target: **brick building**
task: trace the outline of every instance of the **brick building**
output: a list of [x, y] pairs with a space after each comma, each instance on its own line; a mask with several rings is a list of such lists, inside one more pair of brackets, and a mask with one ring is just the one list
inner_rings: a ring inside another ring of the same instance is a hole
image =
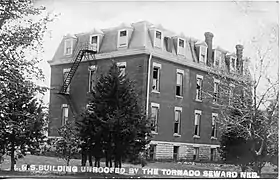
[[[243, 46], [237, 44], [235, 53], [231, 53], [218, 47], [213, 47], [213, 33], [205, 32], [205, 40], [201, 41], [172, 33], [161, 26], [157, 26], [145, 21], [130, 24], [123, 24], [113, 28], [101, 30], [94, 29], [93, 31], [74, 35], [68, 35], [63, 38], [53, 58], [49, 63], [51, 67], [51, 78], [49, 137], [58, 136], [57, 129], [67, 121], [73, 120], [75, 116], [83, 110], [87, 103], [87, 95], [99, 74], [107, 71], [111, 63], [111, 59], [115, 60], [123, 71], [131, 79], [136, 81], [141, 100], [146, 109], [154, 118], [155, 127], [153, 131], [154, 136], [150, 146], [150, 157], [156, 159], [172, 159], [185, 158], [193, 160], [217, 160], [217, 149], [219, 145], [217, 138], [219, 133], [217, 124], [214, 119], [219, 117], [218, 109], [214, 108], [218, 91], [219, 81], [209, 77], [209, 71], [223, 70], [231, 77], [243, 75], [246, 68], [246, 64], [242, 57]], [[212, 88], [214, 101], [205, 101], [202, 94], [204, 88]], [[82, 49], [86, 50], [81, 54]]]

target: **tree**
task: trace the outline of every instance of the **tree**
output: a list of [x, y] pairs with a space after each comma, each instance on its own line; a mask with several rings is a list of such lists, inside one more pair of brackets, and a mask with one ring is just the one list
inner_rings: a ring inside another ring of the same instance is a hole
[[[249, 48], [251, 52], [251, 60], [245, 57], [237, 67], [237, 72], [228, 72], [223, 69], [216, 72], [209, 70], [209, 81], [212, 86], [204, 92], [207, 99], [213, 102], [216, 95], [213, 91], [213, 79], [220, 80], [218, 95], [218, 102], [212, 106], [221, 112], [218, 121], [222, 137], [221, 144], [227, 144], [224, 138], [229, 138], [228, 141], [235, 141], [240, 143], [240, 147], [245, 144], [250, 147], [247, 152], [246, 150], [240, 152], [242, 157], [249, 157], [246, 164], [252, 166], [255, 171], [261, 174], [261, 169], [268, 160], [271, 155], [270, 153], [275, 152], [278, 147], [272, 144], [278, 144], [278, 120], [274, 114], [278, 114], [279, 87], [278, 89], [279, 80], [278, 73], [274, 73], [278, 68], [278, 52], [277, 48], [278, 26], [270, 25], [268, 30], [264, 28], [261, 34], [253, 38], [250, 44]], [[230, 61], [226, 61], [225, 66], [229, 66]], [[228, 151], [227, 153], [239, 153], [236, 151]], [[230, 150], [230, 148], [223, 147], [222, 150]], [[269, 106], [269, 112], [267, 110]]]
[[94, 88], [90, 96], [87, 110], [86, 111], [87, 116], [80, 122], [80, 127], [83, 127], [81, 131], [82, 137], [85, 137], [88, 129], [84, 127], [91, 127], [90, 132], [90, 140], [95, 144], [100, 144], [105, 153], [106, 159], [106, 166], [112, 166], [112, 160], [114, 157], [115, 163], [115, 167], [121, 167], [122, 160], [137, 155], [146, 148], [144, 146], [150, 142], [150, 121], [147, 117], [139, 101], [137, 92], [136, 94], [134, 83], [130, 80], [120, 71], [115, 62], [113, 64], [106, 75], [101, 75]]
[[[15, 1], [5, 0], [0, 2], [0, 121], [1, 119], [0, 128], [1, 143], [4, 153], [11, 156], [11, 170], [13, 171], [17, 157], [23, 156], [27, 150], [34, 150], [43, 137], [42, 128], [44, 126], [45, 114], [41, 102], [37, 100], [37, 96], [44, 93], [47, 89], [41, 87], [34, 83], [34, 81], [40, 81], [44, 79], [42, 71], [37, 65], [41, 59], [39, 55], [42, 50], [42, 41], [46, 31], [46, 27], [48, 22], [52, 21], [49, 15], [43, 15], [44, 8], [35, 8], [31, 0], [21, 1]], [[18, 155], [14, 154], [18, 151]]]
[[66, 124], [60, 128], [59, 129], [58, 131], [61, 138], [58, 139], [55, 144], [56, 144], [56, 153], [58, 156], [58, 157], [63, 159], [66, 161], [66, 165], [69, 166], [70, 162], [70, 160], [74, 158], [80, 151], [80, 147], [79, 149], [80, 143], [81, 143], [79, 138], [77, 135], [77, 130], [75, 124], [70, 122], [66, 122]]

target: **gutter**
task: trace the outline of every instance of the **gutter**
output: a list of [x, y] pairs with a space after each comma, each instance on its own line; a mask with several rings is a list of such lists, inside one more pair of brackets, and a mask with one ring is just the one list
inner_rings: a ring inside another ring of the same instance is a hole
[[151, 52], [148, 60], [148, 70], [147, 75], [148, 73], [147, 79], [147, 83], [146, 96], [147, 94], [146, 101], [146, 116], [148, 116], [149, 104], [149, 94], [150, 80], [150, 76], [151, 72], [150, 74], [151, 68], [151, 64], [152, 54]]

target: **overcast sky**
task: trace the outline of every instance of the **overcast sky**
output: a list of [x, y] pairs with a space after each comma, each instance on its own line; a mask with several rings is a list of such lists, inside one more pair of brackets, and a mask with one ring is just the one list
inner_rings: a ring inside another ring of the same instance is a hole
[[[95, 28], [101, 29], [116, 26], [124, 22], [129, 23], [145, 20], [155, 24], [160, 24], [165, 28], [179, 34], [183, 33], [186, 37], [193, 37], [197, 39], [204, 40], [204, 32], [209, 31], [214, 34], [213, 44], [221, 46], [224, 49], [234, 52], [236, 44], [244, 44], [244, 54], [249, 54], [248, 50], [249, 44], [253, 37], [258, 35], [259, 31], [261, 31], [271, 24], [278, 24], [278, 3], [273, 1], [261, 2], [238, 3], [231, 1], [203, 1], [198, 2], [192, 1], [183, 1], [179, 2], [163, 1], [165, 2], [156, 1], [142, 2], [138, 1], [134, 2], [128, 1], [109, 1], [75, 0], [38, 0], [37, 5], [45, 5], [48, 11], [53, 13], [60, 14], [54, 23], [49, 25], [50, 35], [46, 37], [44, 45], [45, 49], [45, 53], [43, 54], [44, 60], [41, 64], [46, 76], [46, 80], [45, 84], [49, 86], [50, 67], [46, 61], [52, 58], [63, 36], [68, 33], [77, 33], [91, 30]], [[48, 95], [45, 100], [48, 101]]]

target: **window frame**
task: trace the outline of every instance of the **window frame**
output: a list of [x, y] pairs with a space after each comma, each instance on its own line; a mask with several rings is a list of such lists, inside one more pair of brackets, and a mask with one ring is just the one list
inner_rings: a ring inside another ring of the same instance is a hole
[[[174, 107], [174, 116], [173, 131], [173, 136], [181, 137], [179, 136], [181, 136], [181, 132], [182, 126], [181, 128], [182, 120], [182, 107]], [[176, 112], [179, 112], [179, 122], [176, 121]], [[177, 128], [178, 126], [177, 132], [175, 132], [175, 126], [176, 122], [178, 124]]]
[[[230, 59], [230, 70], [233, 72], [235, 72], [237, 67], [236, 68], [237, 64], [237, 58], [233, 56], [231, 56]], [[234, 63], [232, 63], [232, 62], [234, 59]], [[234, 64], [234, 67], [233, 65]]]
[[[66, 55], [72, 55], [73, 53], [73, 39], [65, 39], [64, 42], [64, 55], [68, 56]], [[71, 52], [67, 53], [68, 46], [67, 48], [67, 42], [70, 42], [70, 46], [69, 49], [70, 47], [70, 51]]]
[[[160, 93], [160, 81], [161, 77], [160, 79], [161, 73], [161, 64], [157, 63], [154, 62], [153, 64], [152, 79], [152, 92], [155, 93]], [[157, 69], [157, 78], [159, 79], [154, 79], [154, 70]], [[155, 85], [155, 89], [154, 86], [154, 82], [156, 83]]]
[[193, 158], [194, 161], [198, 161], [199, 159], [199, 147], [193, 147], [194, 151]]
[[[205, 45], [200, 45], [199, 48], [200, 48], [199, 51], [199, 62], [205, 63], [206, 65], [207, 61], [207, 53], [208, 47], [204, 46]], [[205, 55], [203, 60], [201, 60], [202, 50], [202, 48], [205, 48]]]
[[217, 139], [217, 123], [216, 118], [218, 118], [218, 113], [212, 113], [211, 128], [211, 139]]
[[[64, 82], [68, 75], [71, 69], [72, 68], [64, 68], [63, 71], [63, 80], [62, 84], [63, 86]], [[68, 94], [70, 94], [70, 85], [72, 84], [69, 84], [65, 93]], [[66, 74], [67, 72], [67, 76]]]
[[[176, 71], [176, 84], [175, 93], [176, 97], [183, 98], [184, 92], [183, 94], [184, 82], [184, 70], [178, 69]], [[178, 84], [178, 75], [181, 75], [181, 84]], [[180, 88], [179, 94], [177, 94], [177, 89]]]
[[93, 90], [93, 84], [94, 80], [92, 76], [94, 74], [96, 74], [97, 68], [97, 66], [95, 65], [90, 66], [88, 68], [89, 76], [89, 80], [88, 84], [89, 82], [89, 87], [88, 92], [92, 92]]
[[219, 97], [220, 89], [219, 91], [220, 87], [220, 80], [216, 79], [214, 79], [213, 86], [213, 103], [216, 104], [219, 102]]
[[[69, 106], [66, 104], [62, 104], [61, 109], [61, 126], [64, 126], [67, 122], [69, 119]], [[66, 114], [64, 113], [67, 112]]]
[[151, 134], [158, 134], [159, 127], [158, 126], [159, 120], [160, 108], [160, 104], [156, 103], [151, 103], [151, 118], [154, 118], [153, 113], [153, 108], [156, 108], [157, 110], [156, 120], [152, 119], [153, 123], [155, 121], [154, 125], [155, 123], [155, 130], [150, 131], [153, 133]]
[[117, 65], [121, 73], [119, 74], [125, 76], [126, 74], [126, 69], [127, 63], [125, 62], [117, 62]]
[[[99, 49], [99, 35], [93, 34], [94, 35], [90, 35], [90, 39], [89, 42], [90, 48], [88, 49], [91, 49], [91, 47], [93, 51], [95, 48], [98, 53]], [[92, 38], [94, 37], [98, 38], [96, 39], [96, 43], [92, 43]]]
[[[163, 48], [163, 38], [164, 40], [163, 32], [161, 30], [157, 29], [155, 29], [154, 32], [154, 44], [153, 42], [154, 46], [154, 47], [158, 48], [163, 49], [162, 46]], [[157, 33], [160, 33], [160, 38], [157, 38]]]
[[[128, 47], [128, 30], [126, 29], [122, 29], [118, 30], [118, 46], [117, 47], [119, 48]], [[125, 36], [121, 36], [122, 31], [123, 32], [126, 31], [126, 35]], [[120, 43], [124, 41], [126, 43], [122, 43], [122, 44]]]
[[[222, 52], [216, 49], [215, 48], [214, 55], [214, 67], [216, 67], [216, 68], [219, 67], [220, 68], [221, 67], [222, 59]], [[218, 61], [218, 66], [216, 65], [217, 59]]]
[[[185, 39], [181, 38], [178, 38], [177, 47], [177, 54], [180, 55], [185, 55], [185, 50], [186, 45], [185, 41], [186, 43]], [[183, 41], [183, 47], [181, 46], [180, 45], [180, 41]]]
[[[203, 76], [202, 75], [198, 75], [197, 73], [196, 78], [196, 87], [195, 91], [196, 89], [195, 101], [200, 102], [202, 102], [202, 98], [203, 100], [202, 95], [203, 79]], [[200, 89], [196, 88], [198, 87], [198, 82], [197, 84], [198, 80], [198, 79], [202, 80], [199, 82], [201, 82], [200, 87]]]
[[[194, 133], [193, 138], [200, 138], [200, 132], [201, 128], [200, 128], [201, 126], [202, 112], [201, 110], [195, 110], [194, 115]], [[200, 115], [197, 117], [201, 117], [199, 119], [195, 118], [198, 116], [196, 115]], [[197, 131], [197, 135], [196, 133]]]

